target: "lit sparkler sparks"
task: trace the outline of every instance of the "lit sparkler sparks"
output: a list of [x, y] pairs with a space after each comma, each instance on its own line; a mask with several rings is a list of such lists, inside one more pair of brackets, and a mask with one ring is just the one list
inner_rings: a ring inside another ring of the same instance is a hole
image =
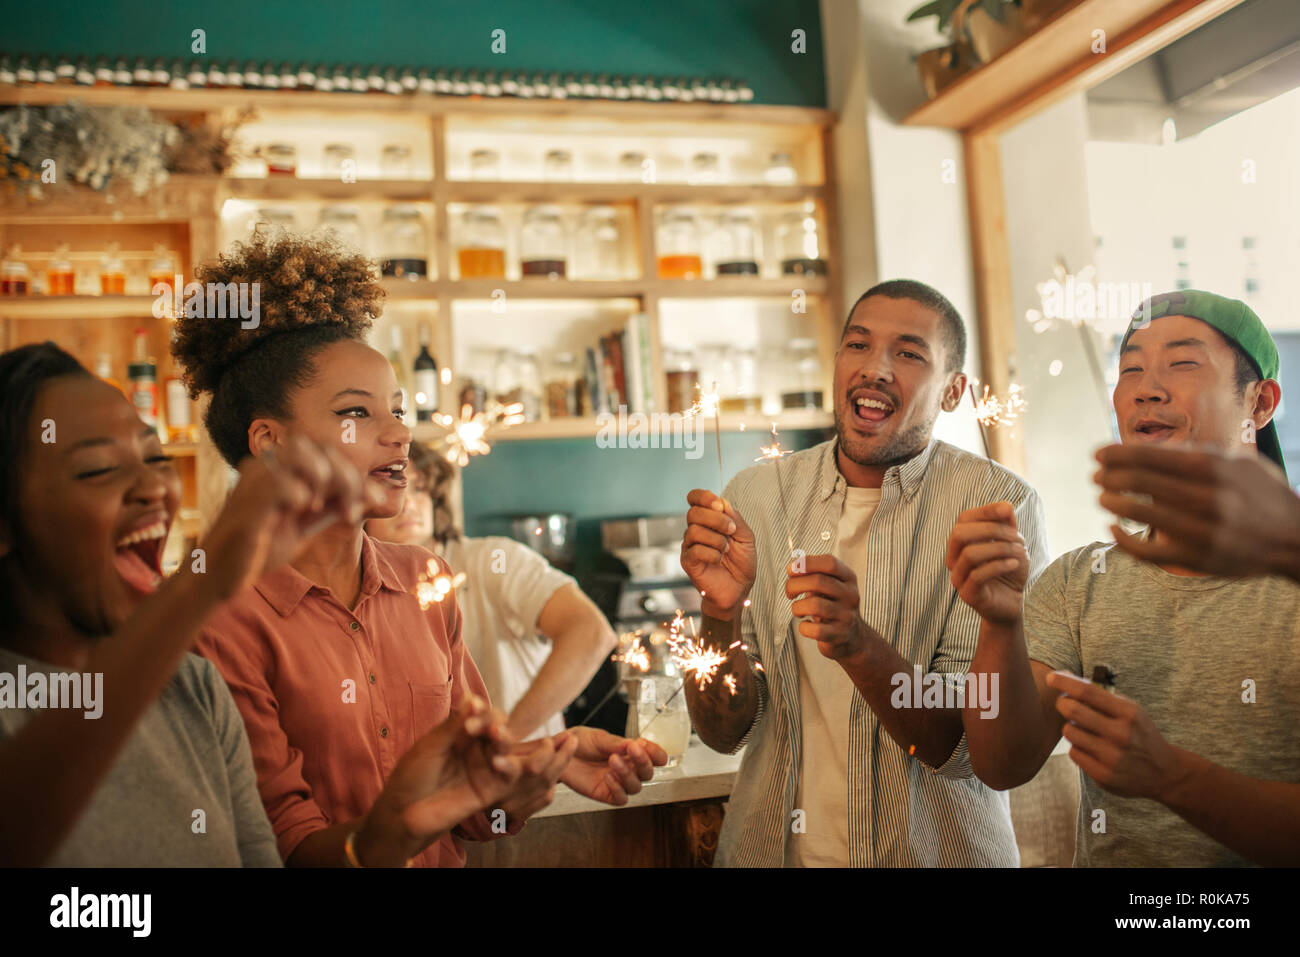
[[486, 440], [490, 431], [497, 428], [504, 428], [524, 422], [523, 404], [518, 402], [507, 405], [492, 402], [482, 411], [476, 413], [470, 404], [463, 404], [459, 419], [447, 414], [435, 415], [434, 421], [447, 432], [437, 440], [445, 446], [444, 455], [449, 462], [464, 467], [471, 456], [490, 453], [491, 448]]
[[976, 415], [983, 427], [990, 428], [1011, 423], [1025, 410], [1026, 404], [1020, 386], [1014, 383], [1010, 384], [1006, 400], [992, 393], [989, 386], [985, 384], [982, 398], [975, 394], [976, 381], [972, 381], [970, 388], [971, 396], [975, 407]]
[[638, 630], [619, 636], [619, 650], [612, 655], [612, 660], [626, 664], [631, 668], [637, 671], [644, 672], [648, 671], [651, 663], [648, 650], [643, 643], [644, 633]]
[[679, 609], [670, 628], [668, 642], [671, 658], [687, 676], [694, 678], [700, 691], [714, 680], [718, 668], [728, 660], [730, 649], [726, 655], [710, 647], [697, 635], [693, 619], [685, 619], [689, 624], [689, 635], [678, 625], [684, 618]]
[[463, 572], [452, 575], [443, 572], [435, 559], [429, 559], [426, 570], [417, 581], [415, 593], [422, 611], [428, 609], [432, 604], [441, 602], [467, 579]]

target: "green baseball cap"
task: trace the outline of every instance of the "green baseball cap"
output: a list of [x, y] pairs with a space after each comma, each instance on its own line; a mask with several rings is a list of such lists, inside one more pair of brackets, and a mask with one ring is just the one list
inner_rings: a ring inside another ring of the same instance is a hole
[[[1180, 315], [1198, 319], [1210, 325], [1242, 349], [1250, 359], [1262, 379], [1278, 380], [1280, 361], [1276, 344], [1256, 313], [1242, 301], [1228, 298], [1209, 292], [1189, 289], [1152, 296], [1141, 304], [1135, 312], [1120, 344], [1121, 352], [1134, 331], [1145, 328], [1154, 319], [1169, 315]], [[1275, 423], [1270, 421], [1268, 425], [1256, 432], [1256, 440], [1259, 450], [1286, 472]]]

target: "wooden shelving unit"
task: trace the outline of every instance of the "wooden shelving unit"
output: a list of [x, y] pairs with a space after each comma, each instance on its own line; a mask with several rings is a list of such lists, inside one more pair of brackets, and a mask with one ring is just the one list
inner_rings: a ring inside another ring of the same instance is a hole
[[[807, 299], [806, 337], [817, 340], [827, 384], [841, 304], [833, 180], [830, 176], [829, 134], [835, 116], [826, 110], [748, 105], [448, 98], [414, 95], [44, 86], [0, 88], [0, 105], [60, 103], [73, 98], [88, 104], [143, 106], [164, 114], [202, 114], [211, 122], [226, 121], [248, 106], [257, 111], [254, 124], [307, 124], [346, 140], [349, 118], [369, 126], [391, 122], [408, 134], [416, 126], [428, 140], [412, 147], [430, 157], [427, 171], [416, 165], [413, 179], [339, 179], [272, 176], [175, 176], [145, 196], [61, 192], [42, 202], [0, 201], [0, 247], [52, 225], [90, 244], [121, 228], [185, 235], [179, 249], [188, 283], [195, 264], [212, 258], [233, 236], [223, 211], [235, 205], [418, 204], [427, 214], [430, 279], [383, 279], [388, 297], [384, 322], [431, 321], [431, 350], [444, 367], [456, 353], [456, 311], [505, 297], [512, 310], [537, 304], [539, 336], [564, 303], [647, 314], [654, 409], [667, 406], [660, 332], [662, 303], [699, 301], [706, 309], [723, 308], [724, 299], [776, 305]], [[775, 185], [759, 182], [696, 185], [686, 182], [625, 182], [597, 176], [586, 181], [544, 182], [528, 177], [491, 181], [456, 179], [451, 157], [471, 138], [503, 137], [640, 139], [749, 143], [755, 153], [791, 142], [800, 184]], [[615, 280], [457, 279], [452, 268], [455, 210], [466, 204], [517, 206], [542, 203], [575, 206], [603, 203], [624, 211], [629, 277]], [[770, 209], [808, 203], [818, 211], [828, 275], [667, 280], [656, 276], [655, 215], [665, 204]], [[135, 324], [149, 320], [160, 380], [174, 373], [166, 349], [166, 319], [152, 318], [153, 296], [138, 293], [124, 296], [31, 296], [0, 299], [6, 346], [29, 340], [38, 326], [71, 331], [84, 349], [128, 335]], [[194, 467], [186, 499], [208, 519], [225, 495], [227, 471], [205, 435], [197, 446], [171, 448]], [[528, 423], [495, 433], [493, 442], [596, 437], [598, 420], [586, 416]], [[830, 426], [830, 413], [814, 409], [771, 416], [723, 413], [721, 429], [766, 431], [774, 417], [780, 430]], [[457, 407], [457, 385], [443, 382], [439, 398], [442, 410]], [[429, 439], [434, 430], [421, 425], [415, 437]], [[383, 349], [388, 341], [378, 329], [375, 341]], [[701, 423], [707, 431], [718, 427], [710, 417]], [[403, 344], [414, 355], [412, 335]], [[80, 355], [89, 366], [96, 356]]]

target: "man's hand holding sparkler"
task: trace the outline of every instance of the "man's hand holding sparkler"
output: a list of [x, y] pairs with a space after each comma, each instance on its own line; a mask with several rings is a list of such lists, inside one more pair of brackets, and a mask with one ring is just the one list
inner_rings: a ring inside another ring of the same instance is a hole
[[800, 620], [797, 627], [799, 634], [817, 642], [820, 654], [847, 666], [866, 652], [869, 636], [874, 633], [859, 615], [860, 598], [856, 572], [832, 554], [822, 554], [798, 559], [787, 566], [786, 596], [792, 600], [791, 613]]
[[702, 612], [707, 617], [727, 622], [737, 616], [755, 581], [757, 553], [754, 533], [729, 503], [708, 490], [694, 489], [688, 495], [687, 528], [681, 550], [681, 567], [702, 594]]
[[899, 709], [892, 704], [895, 674], [913, 675], [914, 664], [902, 656], [893, 645], [861, 617], [858, 573], [832, 554], [819, 554], [798, 559], [787, 566], [786, 596], [792, 600], [791, 614], [800, 620], [796, 629], [801, 637], [816, 641], [823, 656], [838, 662], [898, 746], [935, 769], [945, 764], [954, 752], [961, 738], [961, 716], [957, 709], [929, 708]]
[[1029, 558], [1025, 540], [1017, 530], [1014, 507], [1008, 502], [997, 502], [962, 512], [949, 537], [945, 563], [953, 585], [960, 597], [986, 621], [1005, 626], [1020, 620], [1023, 609], [1023, 596], [1029, 572]]
[[756, 719], [759, 700], [758, 680], [742, 645], [742, 611], [757, 574], [756, 536], [736, 510], [713, 492], [696, 488], [688, 494], [687, 530], [681, 548], [681, 567], [702, 594], [702, 627], [697, 640], [705, 647], [726, 656], [726, 660], [713, 670], [714, 679], [703, 684], [686, 680], [684, 690], [693, 724], [706, 746], [723, 753], [734, 753]]

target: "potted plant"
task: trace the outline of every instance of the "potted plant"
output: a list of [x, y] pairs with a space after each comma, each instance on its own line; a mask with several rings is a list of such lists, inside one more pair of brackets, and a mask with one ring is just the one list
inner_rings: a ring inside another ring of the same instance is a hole
[[[917, 64], [923, 86], [929, 99], [933, 99], [945, 88], [961, 76], [978, 65], [969, 43], [963, 36], [946, 45], [924, 51], [917, 56]], [[938, 19], [938, 31], [946, 34], [953, 16], [963, 0], [931, 0], [912, 12], [907, 18], [907, 22], [914, 22], [935, 15]]]

